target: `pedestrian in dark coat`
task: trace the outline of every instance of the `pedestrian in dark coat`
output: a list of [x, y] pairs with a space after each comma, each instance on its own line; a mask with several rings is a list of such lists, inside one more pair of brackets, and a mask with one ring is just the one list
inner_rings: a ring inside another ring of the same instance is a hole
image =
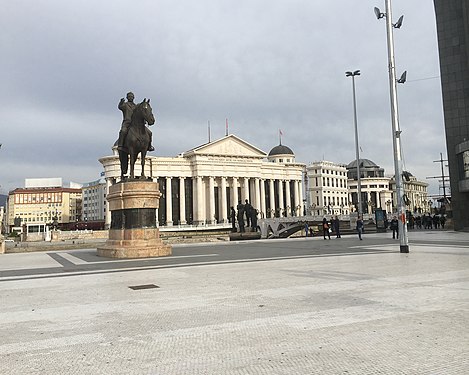
[[333, 226], [335, 234], [336, 234], [336, 238], [341, 238], [340, 227], [340, 222], [338, 216], [335, 216], [335, 218], [333, 222]]
[[362, 232], [363, 234], [364, 225], [363, 221], [361, 217], [358, 217], [356, 227], [358, 235], [360, 240], [362, 240]]
[[330, 241], [330, 230], [329, 232], [330, 226], [329, 224], [326, 219], [327, 218], [323, 218], [323, 224], [322, 222], [323, 228], [323, 232], [324, 240], [326, 240], [326, 234], [328, 237]]
[[396, 237], [399, 238], [399, 228], [398, 221], [396, 216], [395, 215], [391, 221], [390, 226], [391, 231], [392, 229], [393, 237], [391, 238], [395, 239]]

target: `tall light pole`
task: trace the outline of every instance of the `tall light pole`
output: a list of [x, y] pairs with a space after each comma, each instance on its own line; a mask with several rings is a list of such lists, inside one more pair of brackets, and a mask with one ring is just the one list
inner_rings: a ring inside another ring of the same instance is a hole
[[[408, 237], [406, 221], [406, 216], [404, 198], [402, 157], [401, 142], [400, 138], [401, 132], [399, 124], [397, 94], [397, 81], [395, 66], [393, 32], [393, 28], [399, 28], [402, 26], [403, 16], [400, 17], [397, 23], [393, 24], [392, 19], [391, 0], [385, 0], [386, 13], [381, 13], [379, 9], [375, 7], [374, 9], [377, 19], [386, 18], [386, 24], [387, 36], [389, 77], [391, 110], [393, 142], [395, 177], [396, 186], [397, 206], [399, 221], [400, 253], [409, 253]], [[399, 81], [399, 83], [405, 82], [404, 74]]]
[[357, 181], [358, 206], [358, 216], [361, 217], [362, 215], [361, 189], [361, 181], [359, 153], [358, 133], [357, 118], [356, 102], [355, 83], [355, 76], [360, 76], [360, 70], [352, 71], [348, 71], [345, 73], [346, 77], [352, 77], [353, 99], [354, 120], [355, 136], [356, 159]]

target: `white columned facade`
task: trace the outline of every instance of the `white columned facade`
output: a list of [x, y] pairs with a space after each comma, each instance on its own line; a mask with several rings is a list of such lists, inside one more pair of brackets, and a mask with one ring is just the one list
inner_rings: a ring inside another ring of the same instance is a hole
[[215, 205], [214, 184], [214, 177], [210, 176], [208, 178], [208, 190], [209, 188], [208, 197], [208, 219], [206, 223], [211, 224], [215, 223]]
[[304, 209], [303, 194], [302, 181], [299, 181], [298, 186], [298, 191], [300, 204], [301, 208], [300, 207], [300, 212], [299, 216], [302, 216], [304, 213]]
[[271, 217], [275, 217], [275, 208], [276, 210], [275, 204], [275, 200], [274, 191], [275, 193], [274, 186], [274, 179], [270, 179], [269, 181], [270, 197], [270, 201]]
[[260, 204], [261, 218], [265, 218], [266, 217], [266, 213], [265, 194], [265, 181], [266, 180], [262, 179], [260, 181], [260, 200], [261, 198]]
[[220, 187], [221, 191], [221, 205], [220, 203], [221, 211], [221, 221], [222, 223], [226, 223], [228, 222], [227, 213], [227, 208], [226, 189], [226, 177], [221, 177]]
[[197, 224], [199, 224], [203, 222], [205, 222], [205, 208], [206, 210], [203, 189], [203, 184], [202, 177], [199, 176], [195, 178], [196, 184], [196, 197], [197, 197], [194, 201], [194, 211], [196, 216], [196, 220]]
[[287, 200], [287, 207], [285, 207], [287, 211], [287, 217], [291, 217], [291, 197], [290, 186], [290, 182], [288, 179], [286, 182], [285, 188], [285, 192]]
[[299, 205], [301, 208], [299, 201], [299, 185], [297, 180], [295, 180], [294, 183], [294, 199], [295, 209], [294, 207], [295, 216], [300, 216], [298, 208]]
[[260, 199], [260, 186], [259, 182], [260, 180], [259, 178], [255, 178], [254, 181], [254, 202], [253, 207], [259, 210], [261, 210]]
[[[109, 208], [109, 203], [106, 198], [104, 203], [105, 207], [105, 229], [109, 229], [110, 228], [111, 220], [111, 212]], [[105, 179], [106, 183], [106, 197], [109, 193], [109, 189], [112, 184], [112, 178], [107, 178]]]
[[[279, 180], [301, 180], [304, 164], [295, 162], [293, 154], [289, 152], [285, 155], [274, 152], [268, 154], [238, 137], [232, 134], [181, 153], [176, 157], [156, 156], [147, 156], [146, 172], [155, 182], [160, 181], [162, 193], [164, 184], [168, 185], [164, 191], [166, 204], [161, 206], [158, 217], [163, 218], [167, 226], [185, 225], [189, 222], [198, 225], [213, 222], [215, 213], [217, 213], [216, 219], [225, 225], [229, 222], [229, 206], [237, 207], [238, 201], [248, 200], [254, 208], [258, 209], [264, 218], [272, 213], [277, 213], [279, 208], [286, 209], [288, 205], [293, 205], [293, 182], [290, 187], [290, 198], [287, 185], [275, 190], [275, 183]], [[120, 166], [117, 147], [113, 147], [112, 154], [99, 159], [104, 168], [107, 187], [120, 180]], [[111, 224], [111, 212], [106, 208], [106, 227]], [[178, 184], [172, 185], [172, 178], [179, 178]], [[280, 145], [280, 151], [289, 150], [285, 147]], [[298, 191], [297, 205], [301, 205]], [[188, 178], [192, 186], [187, 185]], [[269, 207], [274, 212], [267, 212]], [[292, 210], [287, 210], [289, 215]], [[279, 147], [274, 147], [274, 151]]]
[[172, 204], [172, 194], [171, 183], [172, 177], [166, 177], [166, 224], [167, 226], [171, 226], [173, 225]]
[[278, 187], [279, 203], [279, 213], [281, 217], [283, 216], [284, 202], [284, 193], [283, 184], [283, 180], [278, 180], [279, 188]]
[[187, 222], [186, 221], [185, 210], [186, 212], [185, 203], [185, 177], [179, 177], [179, 197], [180, 217], [180, 224], [184, 226]]
[[238, 191], [237, 184], [238, 186], [238, 181], [236, 177], [233, 177], [232, 180], [232, 192], [233, 190], [232, 199], [232, 204], [236, 211], [236, 208], [238, 204], [239, 199], [238, 195]]
[[247, 200], [249, 201], [249, 178], [244, 177], [243, 191], [243, 195], [242, 202], [244, 205], [246, 199]]

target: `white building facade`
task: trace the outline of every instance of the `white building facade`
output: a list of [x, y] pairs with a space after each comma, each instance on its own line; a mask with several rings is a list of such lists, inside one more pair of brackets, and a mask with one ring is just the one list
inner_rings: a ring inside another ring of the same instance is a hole
[[[238, 202], [248, 200], [254, 208], [259, 211], [259, 218], [279, 216], [300, 216], [303, 212], [303, 199], [302, 176], [305, 165], [295, 162], [294, 154], [288, 147], [280, 145], [273, 148], [268, 155], [263, 151], [234, 135], [228, 135], [220, 139], [200, 146], [182, 153], [176, 157], [147, 157], [145, 167], [145, 175], [158, 183], [161, 195], [158, 219], [160, 226], [191, 225], [201, 226], [220, 223], [228, 223], [230, 219], [230, 207], [236, 208]], [[105, 174], [106, 188], [120, 180], [120, 168], [118, 155], [114, 147], [114, 155], [101, 158]], [[135, 174], [140, 175], [140, 164], [139, 159], [135, 165]], [[106, 223], [110, 225], [110, 212], [106, 209]]]
[[[385, 176], [384, 169], [380, 167], [370, 160], [366, 159], [360, 159], [360, 175], [362, 203], [362, 212], [366, 214], [372, 214], [375, 209], [382, 209], [389, 214], [396, 212], [397, 207], [395, 183], [393, 178]], [[407, 198], [406, 210], [412, 212], [416, 212], [418, 206], [423, 212], [428, 206], [427, 183], [419, 181], [408, 172], [404, 172], [404, 193]], [[358, 210], [358, 185], [356, 161], [352, 161], [347, 166], [349, 193], [352, 212]]]
[[107, 193], [106, 189], [107, 187], [105, 179], [101, 177], [101, 179], [91, 182], [83, 184], [82, 189], [82, 215], [81, 220], [88, 221], [102, 221], [106, 219], [106, 214], [107, 206], [106, 197]]
[[349, 203], [347, 179], [347, 170], [345, 165], [327, 161], [314, 162], [307, 166], [305, 183], [307, 192], [306, 196], [307, 204], [306, 211], [308, 215], [349, 215]]

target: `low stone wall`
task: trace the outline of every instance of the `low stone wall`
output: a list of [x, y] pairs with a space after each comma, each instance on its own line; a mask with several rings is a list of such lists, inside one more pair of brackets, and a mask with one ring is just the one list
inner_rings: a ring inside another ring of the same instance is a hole
[[[79, 231], [60, 231], [54, 232], [54, 241], [75, 241], [79, 240], [86, 241], [94, 240], [107, 239], [108, 237], [108, 231], [106, 230], [95, 231], [91, 230], [83, 230]], [[45, 233], [28, 233], [26, 242], [40, 242], [45, 240]]]

